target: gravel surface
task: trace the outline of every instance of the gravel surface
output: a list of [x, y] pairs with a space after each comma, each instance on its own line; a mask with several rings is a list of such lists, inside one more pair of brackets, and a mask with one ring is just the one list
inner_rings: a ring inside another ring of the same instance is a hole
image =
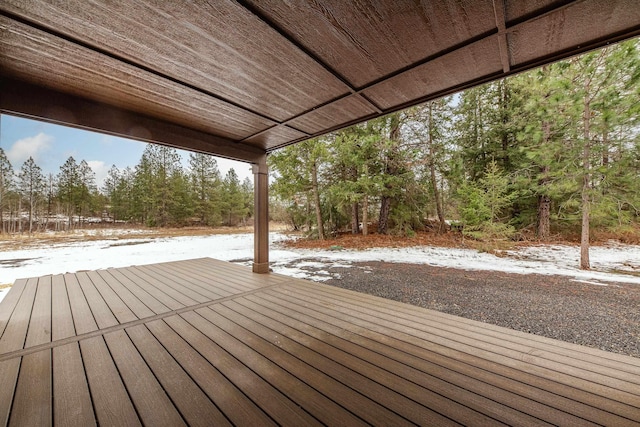
[[352, 268], [332, 268], [328, 271], [341, 279], [326, 280], [327, 284], [395, 300], [467, 318], [560, 340], [636, 357], [640, 357], [640, 285], [613, 283], [603, 286], [578, 282], [567, 276], [523, 275], [497, 272], [469, 271], [420, 265], [377, 262], [353, 263]]

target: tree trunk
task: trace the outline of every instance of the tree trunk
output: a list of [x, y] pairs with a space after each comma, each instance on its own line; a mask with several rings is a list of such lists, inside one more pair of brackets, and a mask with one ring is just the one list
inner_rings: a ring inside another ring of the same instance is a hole
[[509, 94], [508, 79], [504, 79], [498, 83], [500, 88], [501, 116], [503, 128], [501, 130], [502, 148], [503, 168], [506, 170], [510, 170], [509, 145], [509, 134], [506, 129], [507, 129], [510, 117], [509, 116]]
[[30, 196], [29, 203], [29, 234], [33, 233], [32, 232], [33, 224], [33, 196]]
[[550, 209], [551, 201], [549, 195], [539, 195], [538, 198], [537, 228], [537, 236], [540, 241], [548, 241], [550, 234]]
[[[397, 151], [400, 139], [400, 123], [399, 116], [396, 114], [391, 116], [391, 121], [390, 125], [389, 138], [392, 143], [387, 158], [387, 164], [384, 173], [392, 176], [398, 174], [398, 168], [396, 164], [398, 155]], [[381, 198], [381, 204], [378, 225], [378, 234], [388, 234], [389, 218], [391, 210], [391, 197], [387, 195], [383, 195]], [[392, 189], [390, 184], [386, 182], [385, 188], [390, 191]]]
[[316, 218], [318, 232], [318, 236], [319, 240], [325, 240], [324, 231], [324, 227], [321, 209], [319, 191], [318, 187], [317, 170], [317, 165], [315, 160], [312, 165], [312, 183], [315, 206]]
[[362, 216], [362, 221], [363, 225], [362, 228], [362, 232], [363, 236], [367, 236], [368, 234], [368, 197], [366, 194], [363, 199]]
[[355, 203], [352, 203], [352, 219], [351, 230], [352, 234], [358, 234], [360, 229], [359, 224], [359, 206], [357, 202], [353, 202]]
[[607, 193], [606, 185], [604, 185], [606, 180], [607, 170], [609, 166], [610, 161], [609, 156], [610, 155], [609, 150], [608, 130], [608, 126], [605, 121], [603, 130], [602, 141], [602, 161], [603, 171], [600, 178], [601, 179], [600, 186], [602, 193], [605, 194]]
[[381, 199], [381, 204], [379, 216], [378, 229], [378, 234], [388, 234], [388, 221], [390, 212], [391, 204], [391, 198], [387, 196], [383, 196]]
[[435, 159], [435, 153], [433, 137], [433, 104], [429, 103], [428, 113], [429, 129], [428, 135], [429, 153], [429, 164], [431, 183], [432, 181], [433, 194], [436, 205], [436, 210], [439, 222], [438, 233], [443, 233], [445, 230], [445, 220], [442, 202], [439, 192], [436, 174]]
[[18, 210], [17, 216], [18, 220], [18, 231], [21, 235], [22, 233], [22, 207], [21, 205], [22, 201], [22, 197], [19, 197]]
[[583, 182], [581, 198], [582, 208], [581, 246], [580, 249], [580, 269], [586, 270], [590, 269], [589, 249], [590, 207], [590, 118], [591, 113], [590, 108], [590, 102], [588, 98], [588, 85], [587, 87], [584, 103], [584, 133], [583, 162]]
[[[550, 236], [550, 208], [551, 200], [547, 192], [547, 188], [549, 181], [548, 175], [550, 171], [548, 165], [541, 166], [539, 185], [541, 188], [541, 193], [538, 197], [537, 228], [537, 236], [540, 241], [547, 241]], [[550, 138], [550, 123], [546, 121], [542, 122], [543, 140], [543, 146], [547, 146]]]

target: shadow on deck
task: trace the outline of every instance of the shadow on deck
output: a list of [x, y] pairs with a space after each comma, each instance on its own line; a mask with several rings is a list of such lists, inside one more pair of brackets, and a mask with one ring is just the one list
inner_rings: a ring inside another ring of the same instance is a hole
[[614, 354], [515, 331], [354, 292], [275, 274], [257, 275], [243, 267], [209, 258], [18, 280], [0, 306], [0, 424], [21, 425], [203, 425], [439, 425], [640, 425], [640, 359]]

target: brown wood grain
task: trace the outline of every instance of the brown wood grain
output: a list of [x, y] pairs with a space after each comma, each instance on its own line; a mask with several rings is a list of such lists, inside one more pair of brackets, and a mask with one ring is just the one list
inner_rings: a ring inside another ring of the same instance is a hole
[[159, 425], [176, 426], [186, 425], [185, 421], [176, 409], [164, 390], [155, 377], [138, 351], [124, 331], [118, 331], [103, 335], [112, 358], [115, 363], [132, 402], [143, 424], [161, 426]]
[[38, 278], [32, 278], [27, 281], [24, 289], [19, 298], [5, 328], [4, 332], [0, 340], [0, 354], [5, 353], [23, 348], [25, 341], [37, 288]]
[[9, 426], [49, 426], [53, 424], [52, 415], [52, 381], [51, 350], [46, 350], [24, 356], [22, 361], [9, 421]]
[[225, 416], [214, 404], [171, 355], [159, 342], [143, 324], [126, 330], [128, 335], [153, 373], [156, 377], [177, 409], [188, 424], [192, 426], [230, 426], [231, 424]]
[[78, 342], [52, 348], [53, 376], [53, 402], [54, 424], [58, 426], [86, 426], [97, 425], [82, 359]]
[[80, 341], [80, 348], [97, 420], [100, 425], [127, 426], [142, 426], [133, 404], [102, 336], [87, 339]]

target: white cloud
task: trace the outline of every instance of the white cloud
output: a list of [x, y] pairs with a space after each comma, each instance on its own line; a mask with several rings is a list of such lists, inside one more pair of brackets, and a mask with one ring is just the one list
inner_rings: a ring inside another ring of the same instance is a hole
[[241, 183], [245, 178], [249, 178], [253, 182], [252, 166], [247, 163], [216, 157], [216, 160], [222, 179], [232, 167], [238, 176]]
[[96, 181], [96, 185], [99, 190], [103, 185], [104, 181], [108, 174], [110, 167], [102, 161], [98, 160], [90, 160], [92, 161], [87, 161], [87, 163], [95, 173]]
[[54, 139], [55, 138], [41, 132], [35, 136], [24, 138], [17, 141], [8, 149], [6, 153], [8, 158], [14, 167], [14, 168], [18, 169], [24, 161], [31, 157], [37, 162], [41, 159], [41, 154], [49, 150]]

